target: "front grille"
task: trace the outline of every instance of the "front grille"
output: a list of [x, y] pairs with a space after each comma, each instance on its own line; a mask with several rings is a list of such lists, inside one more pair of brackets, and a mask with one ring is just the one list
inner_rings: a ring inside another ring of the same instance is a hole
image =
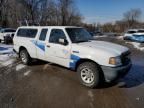
[[126, 51], [128, 52], [124, 52], [121, 56], [121, 60], [123, 65], [125, 65], [129, 63], [130, 61], [130, 53], [131, 55], [130, 51]]

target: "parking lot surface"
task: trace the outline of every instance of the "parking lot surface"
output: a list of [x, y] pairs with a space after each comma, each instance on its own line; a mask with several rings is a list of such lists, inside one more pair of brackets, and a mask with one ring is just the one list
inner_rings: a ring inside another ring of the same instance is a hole
[[41, 61], [35, 61], [31, 66], [27, 66], [23, 65], [16, 55], [12, 54], [4, 54], [0, 56], [0, 108], [143, 108], [144, 106], [144, 52], [139, 50], [135, 48], [130, 44], [122, 40], [113, 38], [102, 37], [97, 40], [103, 40], [112, 42], [120, 44], [129, 47], [132, 53], [131, 56], [133, 64], [132, 68], [126, 77], [118, 81], [118, 83], [112, 84], [105, 84], [98, 88], [94, 89], [90, 89], [82, 86], [78, 80], [77, 73], [63, 67], [53, 64]]

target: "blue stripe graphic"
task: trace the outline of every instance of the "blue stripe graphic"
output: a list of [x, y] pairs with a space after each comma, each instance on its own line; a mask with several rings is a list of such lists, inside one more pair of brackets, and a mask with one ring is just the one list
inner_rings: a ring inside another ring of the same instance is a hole
[[73, 60], [73, 62], [70, 62], [70, 67], [71, 69], [75, 69], [76, 65], [76, 64], [80, 59], [81, 58], [77, 56], [72, 54], [71, 56], [71, 60]]
[[30, 41], [33, 43], [39, 48], [44, 51], [45, 51], [45, 44], [41, 42], [34, 40]]

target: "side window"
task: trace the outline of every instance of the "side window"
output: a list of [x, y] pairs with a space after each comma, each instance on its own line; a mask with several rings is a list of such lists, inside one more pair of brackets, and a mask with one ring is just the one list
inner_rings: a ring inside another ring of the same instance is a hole
[[0, 32], [0, 33], [4, 33], [4, 32], [3, 28]]
[[47, 33], [48, 29], [42, 29], [41, 32], [39, 39], [40, 40], [44, 41], [46, 38]]
[[49, 40], [50, 43], [59, 43], [59, 39], [62, 38], [62, 39], [66, 39], [66, 37], [63, 31], [64, 30], [57, 29], [53, 29], [51, 32]]
[[35, 38], [36, 35], [38, 31], [37, 29], [19, 29], [17, 33], [18, 38], [19, 37], [22, 37]]
[[6, 29], [5, 32], [15, 32], [15, 30], [11, 29]]

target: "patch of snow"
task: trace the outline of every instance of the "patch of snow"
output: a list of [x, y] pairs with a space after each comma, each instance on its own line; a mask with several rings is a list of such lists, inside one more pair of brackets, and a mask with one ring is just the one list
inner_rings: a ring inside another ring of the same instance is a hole
[[13, 59], [17, 57], [16, 53], [13, 52], [13, 45], [10, 45], [0, 44], [0, 49], [1, 47], [0, 54], [0, 65], [5, 66], [7, 66], [13, 63], [15, 60], [16, 59]]
[[13, 46], [12, 45], [8, 45], [0, 44], [0, 67], [1, 67], [5, 66], [3, 67], [7, 66], [10, 67], [8, 66], [12, 66], [12, 65], [15, 61], [16, 56], [17, 57], [16, 53], [13, 52]]
[[10, 45], [0, 44], [0, 47], [9, 48], [13, 48], [13, 45]]
[[126, 44], [130, 44], [134, 46], [134, 48], [138, 49], [139, 50], [144, 51], [144, 47], [139, 46], [142, 44], [135, 42], [126, 42]]
[[1, 62], [0, 60], [0, 64], [3, 66], [7, 66], [10, 65], [14, 63], [14, 59], [10, 59], [5, 62]]
[[14, 57], [15, 58], [19, 56], [14, 52], [11, 53], [7, 55], [10, 57]]
[[31, 72], [29, 69], [28, 71], [24, 73], [24, 76], [28, 76]]
[[46, 70], [50, 65], [51, 64], [53, 63], [49, 63], [49, 64], [44, 65], [43, 70]]
[[0, 51], [0, 54], [9, 54], [13, 52], [13, 49], [12, 48], [8, 48], [7, 50]]
[[9, 58], [9, 56], [7, 55], [0, 55], [0, 62], [4, 62], [8, 60]]
[[17, 55], [14, 53], [10, 53], [12, 54], [5, 54], [1, 55], [0, 53], [0, 65], [5, 66], [7, 66], [14, 63], [15, 59]]
[[21, 64], [20, 64], [16, 66], [16, 71], [18, 71], [26, 67], [25, 65]]
[[96, 35], [98, 36], [92, 36], [95, 38], [107, 37], [109, 36], [105, 35], [101, 36]]
[[0, 54], [9, 54], [13, 52], [13, 45], [10, 45], [0, 44], [0, 47], [6, 50], [0, 50]]
[[123, 36], [116, 36], [116, 40], [117, 39], [123, 40]]

